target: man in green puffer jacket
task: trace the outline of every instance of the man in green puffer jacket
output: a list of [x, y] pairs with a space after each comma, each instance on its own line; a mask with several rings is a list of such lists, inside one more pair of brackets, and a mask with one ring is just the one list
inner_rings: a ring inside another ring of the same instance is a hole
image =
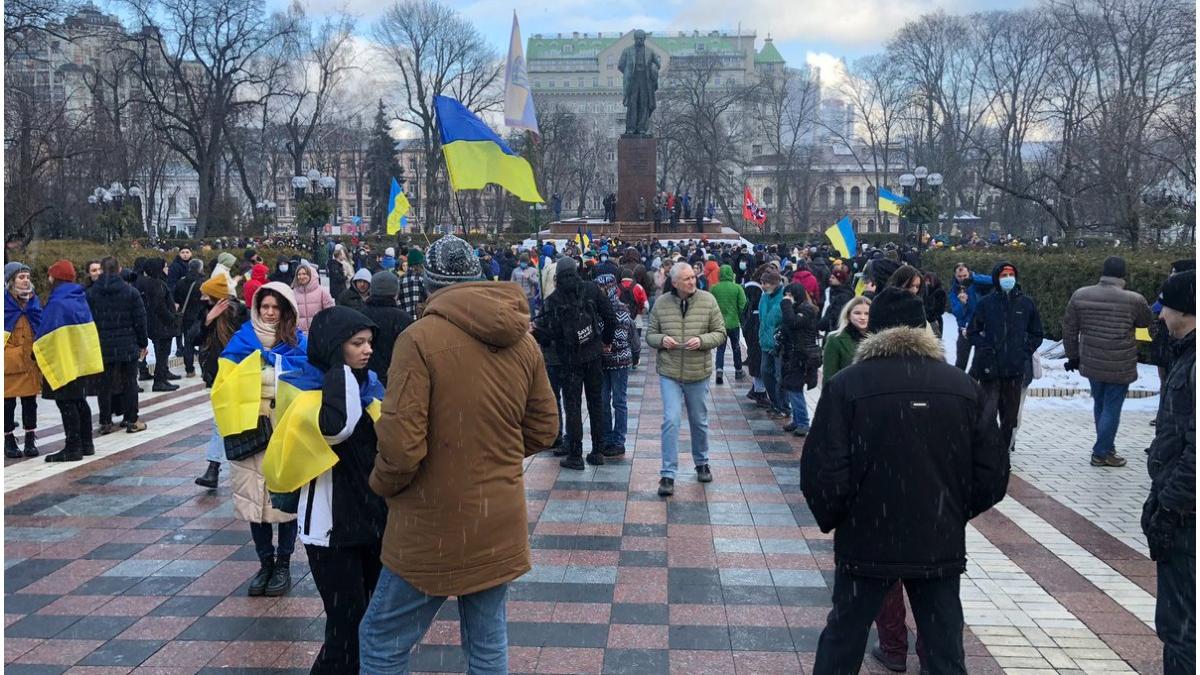
[[678, 262], [669, 270], [673, 289], [659, 297], [652, 308], [646, 339], [648, 345], [657, 351], [657, 368], [664, 408], [664, 421], [662, 427], [662, 466], [658, 491], [659, 496], [673, 495], [678, 453], [678, 436], [681, 419], [681, 406], [686, 405], [692, 442], [692, 452], [699, 482], [712, 482], [712, 475], [708, 462], [706, 395], [713, 364], [710, 352], [726, 340], [725, 321], [714, 295], [696, 288], [697, 281], [694, 269], [686, 262]]
[[742, 380], [742, 355], [740, 343], [741, 316], [747, 305], [747, 299], [744, 288], [735, 282], [735, 276], [731, 265], [721, 265], [719, 273], [719, 281], [710, 291], [716, 300], [723, 317], [727, 338], [716, 350], [716, 384], [723, 384], [723, 369], [726, 346], [732, 343], [736, 380]]

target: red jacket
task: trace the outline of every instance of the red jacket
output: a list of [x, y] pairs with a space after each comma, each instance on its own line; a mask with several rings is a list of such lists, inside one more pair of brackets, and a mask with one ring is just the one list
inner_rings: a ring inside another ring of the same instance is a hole
[[648, 302], [648, 297], [643, 287], [639, 284], [634, 283], [633, 279], [626, 279], [621, 281], [621, 285], [626, 289], [631, 290], [634, 299], [638, 306], [635, 308], [630, 308], [632, 314], [637, 315], [642, 313], [646, 310], [646, 306]]
[[247, 306], [252, 306], [254, 293], [264, 284], [267, 283], [269, 268], [263, 264], [256, 264], [252, 267], [251, 274], [251, 279], [244, 284], [243, 291], [245, 302]]

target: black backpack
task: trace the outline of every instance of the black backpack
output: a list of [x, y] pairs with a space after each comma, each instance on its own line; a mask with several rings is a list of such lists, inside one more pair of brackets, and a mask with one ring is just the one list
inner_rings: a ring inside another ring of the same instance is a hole
[[564, 356], [572, 356], [580, 353], [600, 340], [601, 333], [599, 317], [592, 299], [580, 288], [581, 297], [572, 302], [561, 304], [556, 311], [556, 318], [561, 331], [558, 340]]
[[636, 319], [641, 310], [641, 306], [637, 303], [634, 295], [632, 291], [632, 285], [628, 288], [622, 283], [618, 283], [618, 297], [626, 306], [632, 319]]

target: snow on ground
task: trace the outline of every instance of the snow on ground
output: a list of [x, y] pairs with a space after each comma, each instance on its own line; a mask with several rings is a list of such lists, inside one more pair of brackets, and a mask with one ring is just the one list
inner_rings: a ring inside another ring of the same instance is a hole
[[[1090, 410], [1092, 406], [1089, 383], [1078, 371], [1069, 372], [1064, 369], [1066, 360], [1061, 341], [1045, 339], [1036, 354], [1042, 366], [1042, 376], [1031, 383], [1031, 388], [1076, 389], [1080, 392], [1072, 396], [1058, 397], [1026, 397], [1026, 404], [1041, 409], [1055, 409]], [[1160, 383], [1157, 366], [1138, 363], [1138, 380], [1129, 386], [1131, 391], [1159, 392]], [[953, 363], [956, 351], [957, 322], [952, 313], [944, 313], [943, 318], [943, 343], [947, 361]], [[1122, 410], [1153, 412], [1157, 410], [1159, 399], [1157, 395], [1143, 398], [1127, 398]]]

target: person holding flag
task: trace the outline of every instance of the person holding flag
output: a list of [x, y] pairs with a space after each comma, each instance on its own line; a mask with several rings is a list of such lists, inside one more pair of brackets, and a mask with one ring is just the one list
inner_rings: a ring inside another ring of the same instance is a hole
[[69, 260], [58, 260], [48, 269], [51, 291], [35, 334], [33, 353], [43, 371], [43, 397], [55, 402], [61, 414], [65, 438], [64, 449], [44, 457], [47, 462], [81, 461], [84, 455], [94, 455], [91, 411], [86, 401], [87, 376], [102, 372], [104, 368], [98, 333], [83, 288], [75, 283], [77, 273]]
[[[32, 284], [30, 267], [20, 262], [10, 262], [5, 265], [4, 349], [5, 357], [4, 382], [5, 424], [5, 458], [35, 457], [39, 454], [35, 444], [35, 434], [37, 423], [37, 397], [42, 385], [42, 376], [33, 355], [33, 341], [41, 321], [42, 306]], [[19, 447], [15, 435], [17, 424], [15, 416], [18, 399], [21, 403], [24, 432], [24, 451]]]
[[391, 181], [391, 189], [388, 204], [388, 213], [386, 223], [386, 230], [388, 235], [393, 235], [407, 227], [407, 214], [411, 208], [410, 204], [398, 181], [393, 177]]

